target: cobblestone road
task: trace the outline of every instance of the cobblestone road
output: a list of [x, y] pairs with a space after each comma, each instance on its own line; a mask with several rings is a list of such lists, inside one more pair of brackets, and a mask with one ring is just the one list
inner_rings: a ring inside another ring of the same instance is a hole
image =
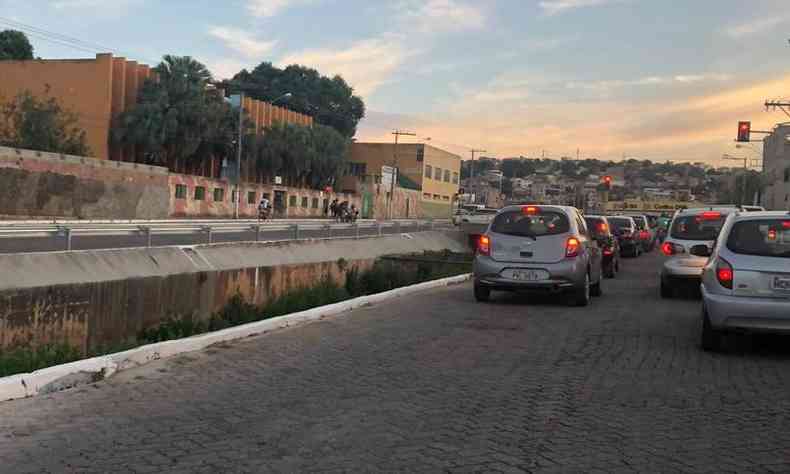
[[153, 364], [90, 387], [44, 397], [0, 404], [0, 472], [374, 472], [790, 472], [790, 349], [785, 338], [742, 339], [728, 354], [709, 355], [698, 350], [698, 302], [690, 299], [665, 302], [657, 299], [657, 255], [630, 261], [617, 281], [606, 281], [605, 296], [586, 309], [503, 295], [487, 306], [474, 303], [469, 285], [431, 292], [354, 312], [347, 316]]

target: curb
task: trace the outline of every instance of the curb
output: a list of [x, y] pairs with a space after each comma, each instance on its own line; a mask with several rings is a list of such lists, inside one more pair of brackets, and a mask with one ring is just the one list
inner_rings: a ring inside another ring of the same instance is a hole
[[122, 352], [106, 355], [42, 369], [34, 372], [0, 378], [0, 401], [5, 401], [36, 396], [64, 390], [88, 383], [93, 383], [111, 376], [118, 372], [141, 366], [150, 362], [181, 354], [198, 351], [222, 342], [227, 342], [264, 334], [271, 331], [292, 327], [323, 319], [340, 315], [362, 307], [373, 305], [389, 299], [401, 297], [430, 289], [459, 284], [468, 281], [471, 277], [470, 273], [457, 276], [421, 283], [376, 294], [356, 298], [291, 314], [182, 339], [166, 341], [142, 346]]

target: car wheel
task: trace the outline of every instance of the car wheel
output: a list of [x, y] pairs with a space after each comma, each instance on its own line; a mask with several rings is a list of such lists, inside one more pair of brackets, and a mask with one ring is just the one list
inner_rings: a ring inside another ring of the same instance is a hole
[[616, 275], [617, 271], [618, 271], [616, 262], [613, 260], [609, 265], [604, 273], [604, 275], [608, 278], [612, 279], [616, 277]]
[[583, 286], [577, 289], [575, 293], [575, 297], [573, 301], [575, 305], [581, 307], [588, 306], [590, 302], [591, 298], [591, 290], [590, 277], [588, 272], [585, 276], [585, 280]]
[[603, 295], [602, 286], [602, 277], [600, 278], [598, 282], [590, 287], [590, 292], [591, 296], [595, 297], [599, 297]]
[[704, 351], [713, 352], [719, 351], [721, 348], [721, 344], [722, 332], [713, 328], [706, 311], [703, 306], [702, 319], [701, 346]]
[[488, 302], [490, 298], [490, 289], [478, 284], [474, 284], [474, 295], [477, 302]]
[[660, 292], [661, 298], [666, 298], [664, 299], [673, 298], [674, 296], [674, 288], [664, 281], [663, 277], [661, 280], [660, 287]]

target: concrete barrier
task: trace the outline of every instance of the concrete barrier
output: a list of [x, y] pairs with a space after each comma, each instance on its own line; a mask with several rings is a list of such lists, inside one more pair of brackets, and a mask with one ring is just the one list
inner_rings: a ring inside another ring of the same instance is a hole
[[67, 389], [107, 378], [118, 372], [140, 366], [155, 360], [201, 350], [218, 343], [237, 340], [340, 315], [361, 307], [380, 303], [387, 300], [434, 288], [463, 283], [469, 280], [470, 275], [462, 275], [396, 289], [378, 294], [357, 298], [292, 314], [187, 338], [152, 344], [122, 352], [52, 367], [29, 373], [0, 378], [0, 401], [29, 397]]

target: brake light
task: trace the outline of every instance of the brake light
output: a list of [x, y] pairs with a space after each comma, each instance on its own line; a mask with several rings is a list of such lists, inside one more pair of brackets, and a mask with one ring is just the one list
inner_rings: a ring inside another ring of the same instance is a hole
[[790, 221], [783, 221], [782, 224], [783, 229], [790, 229]]
[[768, 240], [773, 241], [777, 240], [778, 234], [776, 229], [769, 229], [767, 234]]
[[522, 212], [525, 214], [530, 215], [538, 214], [540, 211], [539, 207], [535, 206], [526, 206], [522, 208]]
[[603, 255], [606, 256], [610, 256], [614, 254], [614, 249], [610, 247], [605, 247], [603, 251]]
[[664, 253], [664, 255], [669, 256], [673, 255], [675, 253], [675, 249], [673, 244], [669, 242], [664, 242], [661, 247], [662, 253]]
[[719, 212], [711, 211], [706, 211], [701, 214], [703, 220], [716, 220], [720, 219], [723, 215]]
[[721, 286], [728, 289], [733, 289], [734, 272], [732, 266], [725, 260], [720, 258], [717, 263], [716, 272], [717, 278]]
[[608, 226], [605, 222], [601, 222], [598, 224], [598, 228], [600, 232], [605, 233], [608, 231]]
[[577, 257], [579, 254], [580, 247], [581, 245], [578, 239], [572, 237], [567, 240], [566, 247], [566, 258], [570, 258]]
[[477, 248], [479, 255], [490, 256], [491, 250], [491, 242], [489, 237], [485, 235], [481, 235], [478, 240], [478, 246]]
[[649, 232], [645, 230], [641, 230], [643, 231], [640, 231], [639, 235], [641, 239], [648, 239], [649, 237]]

